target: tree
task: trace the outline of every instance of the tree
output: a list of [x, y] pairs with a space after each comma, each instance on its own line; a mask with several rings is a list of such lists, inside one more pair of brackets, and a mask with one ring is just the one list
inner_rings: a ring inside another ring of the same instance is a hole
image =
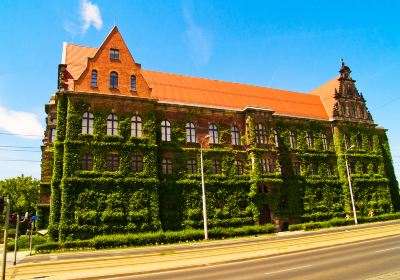
[[39, 202], [40, 182], [36, 179], [29, 176], [26, 177], [22, 174], [21, 176], [14, 178], [7, 179], [0, 181], [0, 195], [10, 195], [11, 199], [11, 212], [24, 212], [28, 211], [33, 212]]

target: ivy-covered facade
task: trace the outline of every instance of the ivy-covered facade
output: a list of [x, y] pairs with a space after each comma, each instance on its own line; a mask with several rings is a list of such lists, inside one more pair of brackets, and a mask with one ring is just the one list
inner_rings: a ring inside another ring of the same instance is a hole
[[[42, 149], [42, 204], [38, 206], [39, 215], [43, 217], [41, 227], [48, 227], [50, 236], [55, 240], [82, 239], [101, 234], [201, 228], [203, 224], [201, 195], [200, 150], [203, 143], [205, 181], [209, 227], [237, 227], [256, 224], [275, 223], [278, 229], [284, 229], [293, 222], [323, 220], [352, 214], [345, 159], [348, 159], [356, 207], [359, 215], [376, 215], [400, 210], [399, 188], [394, 173], [389, 145], [385, 129], [377, 127], [366, 107], [364, 98], [357, 90], [349, 68], [343, 64], [328, 106], [323, 107], [329, 112], [325, 119], [278, 113], [272, 109], [253, 104], [242, 109], [162, 100], [151, 95], [155, 88], [150, 87], [138, 64], [130, 56], [134, 74], [125, 75], [118, 65], [123, 64], [126, 46], [115, 27], [102, 46], [85, 61], [86, 65], [78, 76], [68, 70], [71, 65], [67, 63], [59, 65], [58, 90], [46, 106], [48, 124]], [[100, 70], [106, 68], [118, 90], [112, 89], [102, 92], [102, 83], [110, 82], [101, 76]], [[124, 95], [122, 78], [130, 76], [130, 92]], [[113, 56], [100, 65], [103, 56], [108, 56], [108, 49], [113, 49]], [[81, 87], [85, 83], [91, 85], [92, 91]]]

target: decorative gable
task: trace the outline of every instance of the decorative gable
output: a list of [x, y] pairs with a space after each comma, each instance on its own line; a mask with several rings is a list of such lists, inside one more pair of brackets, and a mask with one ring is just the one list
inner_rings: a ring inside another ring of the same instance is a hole
[[349, 67], [345, 65], [342, 59], [342, 65], [340, 71], [340, 76], [338, 79], [339, 84], [335, 91], [334, 97], [335, 101], [333, 109], [333, 117], [342, 119], [346, 120], [366, 122], [373, 122], [372, 116], [366, 106], [366, 102], [362, 94], [358, 92], [358, 91], [355, 85], [355, 80], [352, 79], [350, 75], [351, 71]]
[[141, 65], [135, 62], [117, 27], [114, 27], [101, 46], [97, 50], [93, 57], [88, 57], [86, 67], [78, 77], [74, 77], [73, 90], [76, 92], [90, 92], [102, 94], [111, 94], [132, 96], [149, 97], [151, 91], [142, 74], [141, 69]]

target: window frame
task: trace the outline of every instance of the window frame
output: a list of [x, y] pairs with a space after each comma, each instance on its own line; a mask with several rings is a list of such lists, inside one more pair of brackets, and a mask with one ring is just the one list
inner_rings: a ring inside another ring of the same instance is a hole
[[296, 135], [293, 131], [289, 131], [289, 135], [290, 145], [292, 149], [297, 149], [297, 139]]
[[92, 69], [91, 76], [91, 87], [94, 88], [98, 88], [98, 71], [94, 69], [93, 71]]
[[110, 74], [110, 89], [118, 89], [118, 81], [119, 77], [118, 72], [114, 71], [111, 71]]
[[256, 123], [255, 129], [256, 143], [259, 144], [268, 144], [268, 134], [266, 125], [262, 123], [258, 123], [257, 125]]
[[308, 149], [313, 149], [314, 145], [312, 135], [308, 130], [306, 133], [306, 140]]
[[173, 174], [173, 170], [172, 159], [170, 158], [163, 158], [162, 161], [162, 174], [165, 175], [171, 175]]
[[112, 153], [108, 155], [107, 156], [106, 160], [107, 164], [107, 171], [114, 172], [119, 171], [119, 167], [120, 163], [119, 155], [116, 153]]
[[240, 134], [240, 132], [237, 126], [236, 125], [232, 125], [231, 130], [231, 141], [232, 145], [237, 146], [241, 145]]
[[81, 129], [81, 134], [93, 135], [94, 121], [94, 115], [90, 112], [84, 112], [83, 116], [82, 114]]
[[140, 115], [136, 114], [131, 118], [131, 137], [142, 137], [142, 119]]
[[92, 171], [93, 169], [93, 159], [92, 155], [88, 154], [84, 154], [82, 157], [81, 164], [82, 170], [87, 171]]
[[110, 59], [113, 60], [119, 60], [120, 58], [120, 54], [119, 49], [111, 48], [110, 49], [110, 53], [109, 51], [110, 57]]
[[187, 174], [197, 174], [198, 172], [197, 167], [197, 163], [196, 159], [188, 159], [187, 162]]
[[329, 148], [329, 144], [328, 139], [326, 133], [322, 133], [321, 138], [322, 136], [322, 147], [324, 151], [327, 151]]
[[274, 129], [273, 131], [274, 137], [275, 147], [279, 147], [279, 140], [277, 131]]
[[56, 127], [55, 129], [54, 127], [50, 129], [50, 143], [54, 143], [56, 139]]
[[209, 126], [209, 135], [210, 135], [209, 139], [209, 143], [212, 144], [219, 144], [219, 133], [218, 126], [216, 124], [212, 123]]
[[213, 160], [212, 166], [212, 170], [213, 174], [222, 174], [222, 172], [221, 161], [219, 160]]
[[135, 154], [131, 155], [131, 172], [136, 173], [144, 172], [143, 171], [143, 156], [138, 154]]
[[118, 130], [119, 124], [118, 117], [113, 113], [112, 113], [108, 115], [107, 120], [107, 135], [119, 135]]
[[169, 121], [167, 120], [163, 120], [161, 123], [161, 141], [166, 142], [170, 142], [171, 140], [171, 125]]
[[236, 159], [234, 162], [235, 167], [236, 175], [243, 175], [244, 173], [244, 165], [242, 160], [240, 160]]
[[186, 134], [186, 142], [189, 143], [196, 143], [196, 129], [195, 125], [191, 122], [187, 122], [185, 126]]
[[136, 91], [136, 85], [137, 87], [136, 81], [137, 83], [136, 75], [131, 75], [130, 78], [130, 90], [132, 91]]

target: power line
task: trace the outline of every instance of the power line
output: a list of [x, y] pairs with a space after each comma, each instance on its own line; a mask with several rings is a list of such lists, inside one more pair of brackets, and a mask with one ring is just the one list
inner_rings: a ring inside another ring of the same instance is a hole
[[0, 160], [0, 162], [40, 162], [42, 161], [32, 160], [26, 160], [16, 159], [13, 159], [9, 160]]
[[22, 136], [37, 137], [42, 137], [43, 135], [27, 134], [22, 134], [10, 133], [0, 132], [1, 135], [5, 135], [18, 136]]
[[40, 147], [34, 146], [21, 146], [5, 145], [0, 145], [0, 148], [13, 148], [28, 149], [36, 149]]
[[13, 151], [28, 152], [42, 152], [40, 151], [29, 150], [17, 149], [6, 149], [0, 148], [0, 150], [5, 151]]

